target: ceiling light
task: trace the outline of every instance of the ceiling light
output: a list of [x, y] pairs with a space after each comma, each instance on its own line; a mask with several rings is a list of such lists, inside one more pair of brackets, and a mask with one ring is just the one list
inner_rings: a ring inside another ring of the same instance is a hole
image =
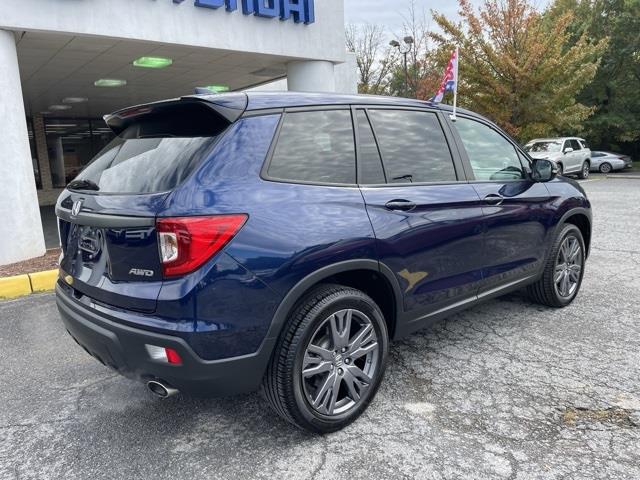
[[94, 82], [95, 87], [119, 87], [124, 86], [128, 83], [127, 82], [126, 80], [118, 79], [99, 79]]
[[159, 57], [149, 57], [145, 56], [137, 59], [133, 61], [133, 65], [137, 67], [159, 69], [168, 67], [173, 64], [173, 60], [169, 58]]
[[230, 91], [230, 87], [225, 85], [212, 85], [204, 87], [211, 91], [217, 93], [229, 92]]
[[72, 108], [70, 105], [65, 105], [59, 104], [61, 105], [52, 105], [47, 108], [52, 111], [63, 111], [68, 110]]
[[83, 103], [88, 101], [88, 98], [84, 97], [67, 97], [62, 100], [62, 103], [67, 104], [72, 104]]

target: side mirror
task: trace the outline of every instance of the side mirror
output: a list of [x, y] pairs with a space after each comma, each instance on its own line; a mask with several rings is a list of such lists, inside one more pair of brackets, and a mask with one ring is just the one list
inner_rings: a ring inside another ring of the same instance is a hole
[[565, 148], [563, 152], [566, 154], [570, 153], [574, 151], [574, 149], [570, 147], [566, 148]]
[[532, 177], [534, 181], [543, 183], [548, 182], [554, 179], [557, 175], [559, 171], [557, 165], [553, 162], [549, 160], [542, 159], [538, 159], [534, 161], [532, 168]]

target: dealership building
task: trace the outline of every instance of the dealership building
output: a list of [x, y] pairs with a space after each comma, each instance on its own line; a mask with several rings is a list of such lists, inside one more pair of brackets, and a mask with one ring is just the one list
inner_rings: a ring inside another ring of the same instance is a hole
[[198, 87], [218, 91], [238, 91], [255, 88], [355, 93], [357, 80], [354, 56], [345, 51], [344, 0], [0, 0], [0, 173], [4, 182], [0, 194], [0, 214], [3, 234], [0, 238], [0, 266], [45, 254], [45, 247], [40, 208], [53, 205], [62, 188], [114, 137], [101, 117], [126, 106], [192, 94]]

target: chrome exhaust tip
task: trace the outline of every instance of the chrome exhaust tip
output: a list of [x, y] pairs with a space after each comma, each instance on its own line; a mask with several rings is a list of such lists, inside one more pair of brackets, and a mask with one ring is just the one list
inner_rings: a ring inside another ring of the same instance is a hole
[[153, 394], [162, 399], [166, 399], [179, 393], [179, 390], [168, 386], [160, 381], [153, 380], [146, 383], [147, 387]]

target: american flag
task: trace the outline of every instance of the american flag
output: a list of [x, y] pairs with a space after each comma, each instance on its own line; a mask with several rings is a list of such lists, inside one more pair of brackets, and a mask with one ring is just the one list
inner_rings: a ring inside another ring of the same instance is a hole
[[449, 61], [443, 78], [440, 86], [437, 92], [430, 100], [433, 103], [440, 103], [443, 99], [445, 93], [451, 91], [456, 92], [457, 88], [458, 74], [458, 48], [452, 54]]

